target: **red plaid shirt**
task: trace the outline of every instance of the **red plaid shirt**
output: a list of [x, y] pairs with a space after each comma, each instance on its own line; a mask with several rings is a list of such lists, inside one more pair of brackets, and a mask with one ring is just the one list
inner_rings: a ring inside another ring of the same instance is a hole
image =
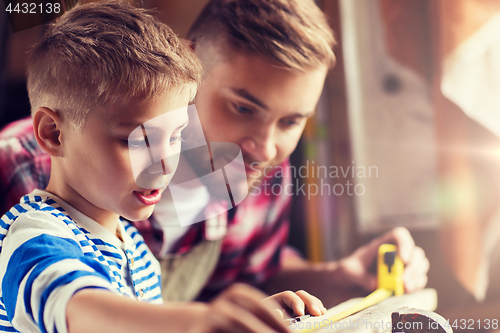
[[[221, 254], [214, 273], [199, 296], [199, 300], [208, 300], [235, 282], [245, 282], [259, 287], [279, 270], [281, 258], [285, 255], [296, 255], [286, 244], [289, 227], [289, 209], [291, 197], [282, 190], [276, 195], [261, 191], [260, 195], [250, 194], [241, 204], [227, 212], [228, 229], [223, 240]], [[36, 188], [45, 189], [48, 183], [50, 172], [50, 158], [39, 146], [34, 137], [31, 117], [9, 124], [0, 133], [0, 216], [18, 202], [22, 196]], [[191, 225], [187, 232], [175, 245], [173, 253], [185, 253], [205, 238], [205, 221]], [[154, 229], [149, 221], [142, 221], [135, 224], [154, 253], [161, 247], [164, 238], [161, 230]], [[284, 177], [267, 179], [268, 186], [279, 182], [285, 188], [285, 183], [290, 183], [290, 172], [283, 172]], [[287, 160], [283, 166], [289, 165]], [[284, 167], [284, 171], [289, 169]]]

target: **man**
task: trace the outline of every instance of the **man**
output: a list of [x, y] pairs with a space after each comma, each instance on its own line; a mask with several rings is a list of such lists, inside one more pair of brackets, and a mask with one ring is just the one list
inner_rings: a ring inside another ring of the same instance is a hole
[[[285, 173], [284, 177], [265, 176], [263, 171], [278, 166], [285, 166], [301, 135], [307, 119], [312, 116], [322, 90], [326, 74], [336, 61], [332, 51], [334, 38], [323, 14], [311, 0], [211, 0], [204, 9], [190, 31], [189, 36], [193, 50], [205, 65], [206, 71], [196, 99], [196, 106], [207, 142], [224, 142], [237, 144], [241, 149], [248, 179], [246, 186], [252, 190], [264, 181], [284, 185], [290, 182], [290, 175]], [[286, 246], [290, 197], [283, 190], [281, 195], [251, 194], [234, 209], [203, 222], [184, 227], [172, 226], [171, 220], [182, 211], [203, 211], [205, 206], [194, 201], [174, 210], [167, 194], [157, 206], [152, 220], [137, 225], [148, 244], [162, 261], [164, 299], [179, 300], [199, 299], [208, 300], [236, 282], [245, 282], [259, 287], [269, 293], [290, 289], [304, 289], [319, 297], [327, 307], [361, 289], [367, 292], [376, 288], [376, 279], [369, 269], [376, 257], [378, 245], [387, 242], [396, 243], [405, 266], [405, 290], [412, 291], [425, 287], [429, 264], [422, 249], [415, 245], [409, 232], [403, 228], [394, 229], [357, 250], [350, 256], [338, 262], [314, 264], [303, 260]], [[1, 179], [9, 179], [8, 190], [22, 183], [34, 184], [43, 179], [47, 164], [35, 166], [42, 158], [36, 148], [30, 162], [10, 171], [6, 167]], [[185, 152], [186, 168], [191, 167], [196, 174], [199, 156]], [[26, 142], [26, 137], [20, 138], [14, 144], [18, 150], [33, 150]], [[33, 189], [24, 188], [23, 193]]]
[[[335, 62], [332, 50], [334, 39], [323, 14], [312, 1], [256, 1], [210, 1], [192, 27], [188, 35], [195, 53], [205, 64], [206, 72], [196, 99], [196, 105], [207, 142], [233, 142], [241, 147], [247, 172], [249, 189], [256, 188], [264, 179], [264, 170], [284, 164], [297, 145], [307, 119], [312, 116], [321, 92], [327, 71]], [[376, 286], [376, 278], [368, 270], [376, 256], [378, 246], [386, 241], [399, 244], [400, 254], [406, 264], [405, 285], [408, 292], [424, 287], [427, 281], [428, 262], [422, 249], [416, 247], [408, 231], [402, 228], [395, 229], [361, 248], [349, 257], [339, 262], [316, 264], [308, 263], [285, 248], [288, 223], [287, 208], [290, 198], [284, 193], [280, 196], [251, 194], [232, 214], [223, 247], [230, 248], [220, 258], [214, 274], [201, 295], [207, 298], [235, 280], [259, 285], [269, 292], [287, 289], [305, 289], [322, 299], [325, 304], [332, 305], [337, 297], [348, 296], [348, 291], [358, 288], [373, 290]], [[243, 238], [233, 229], [241, 228], [258, 235], [258, 243], [248, 242], [242, 245], [230, 240]], [[186, 155], [192, 165], [198, 164], [196, 156]], [[263, 216], [276, 216], [275, 220], [269, 219], [262, 224]], [[278, 182], [279, 178], [273, 177], [265, 182]], [[290, 180], [286, 175], [282, 180], [282, 186]], [[239, 269], [235, 268], [242, 262], [246, 263]]]

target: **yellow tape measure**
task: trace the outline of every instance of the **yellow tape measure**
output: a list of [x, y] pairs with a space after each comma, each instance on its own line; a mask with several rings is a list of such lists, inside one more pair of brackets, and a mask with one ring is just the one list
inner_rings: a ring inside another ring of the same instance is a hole
[[397, 253], [397, 247], [392, 244], [383, 244], [379, 247], [378, 254], [378, 289], [386, 289], [394, 292], [394, 295], [404, 295], [404, 285], [403, 281], [404, 265]]
[[[367, 296], [355, 305], [327, 319], [329, 323], [337, 322], [347, 317], [382, 301], [393, 295], [400, 295], [404, 294], [403, 276], [404, 266], [401, 260], [397, 254], [397, 247], [392, 244], [382, 244], [379, 248], [378, 252], [377, 267], [378, 289]], [[305, 333], [317, 331], [318, 328], [299, 330], [300, 333]]]

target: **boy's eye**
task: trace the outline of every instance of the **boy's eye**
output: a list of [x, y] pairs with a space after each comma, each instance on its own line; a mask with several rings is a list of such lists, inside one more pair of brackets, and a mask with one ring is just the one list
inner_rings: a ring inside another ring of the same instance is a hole
[[177, 136], [172, 136], [170, 139], [170, 144], [172, 145], [178, 142], [182, 142], [183, 140], [181, 136], [179, 135]]
[[146, 146], [145, 140], [123, 140], [126, 142], [124, 142], [128, 147], [130, 149], [138, 149]]

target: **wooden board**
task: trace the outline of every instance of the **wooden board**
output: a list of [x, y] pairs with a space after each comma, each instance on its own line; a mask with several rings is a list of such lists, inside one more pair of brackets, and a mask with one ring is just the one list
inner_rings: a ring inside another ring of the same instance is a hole
[[362, 298], [351, 299], [328, 310], [327, 314], [321, 316], [308, 318], [299, 323], [292, 324], [290, 328], [294, 331], [298, 331], [302, 329], [319, 328], [318, 333], [335, 332], [339, 332], [362, 333], [360, 332], [387, 333], [392, 332], [392, 313], [409, 308], [419, 309], [429, 311], [435, 310], [437, 306], [437, 292], [433, 289], [425, 289], [414, 293], [391, 297], [373, 306], [355, 314], [335, 323], [330, 323], [327, 319], [358, 303]]

